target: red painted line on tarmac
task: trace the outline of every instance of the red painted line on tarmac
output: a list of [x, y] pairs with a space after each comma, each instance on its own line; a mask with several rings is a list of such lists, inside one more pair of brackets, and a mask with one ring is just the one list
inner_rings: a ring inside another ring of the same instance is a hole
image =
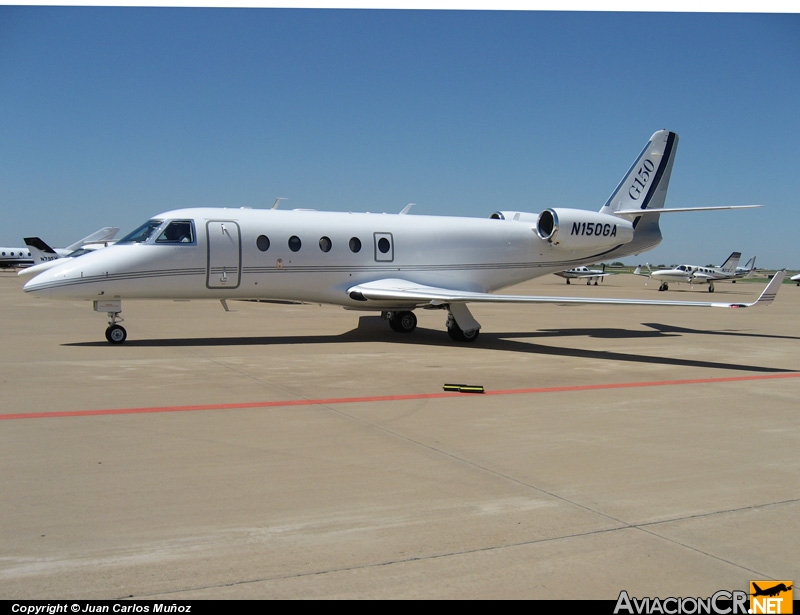
[[[301, 406], [348, 404], [425, 399], [436, 399], [462, 396], [467, 397], [477, 397], [481, 394], [453, 392], [441, 392], [437, 393], [318, 399], [273, 401], [241, 403], [153, 407], [65, 411], [59, 412], [22, 413], [0, 415], [0, 420], [100, 416], [126, 414], [139, 414], [173, 412], [184, 412]], [[485, 391], [482, 395], [513, 395], [589, 391], [595, 390], [649, 387], [704, 384], [795, 378], [800, 378], [800, 372], [713, 378], [601, 384]]]

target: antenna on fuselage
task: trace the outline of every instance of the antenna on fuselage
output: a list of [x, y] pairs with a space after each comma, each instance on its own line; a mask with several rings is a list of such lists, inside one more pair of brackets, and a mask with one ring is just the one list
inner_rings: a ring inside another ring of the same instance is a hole
[[271, 209], [278, 209], [280, 201], [283, 200], [288, 200], [288, 197], [277, 197]]
[[415, 206], [415, 203], [408, 203], [403, 209], [400, 213], [399, 215], [405, 215], [410, 211], [413, 206]]

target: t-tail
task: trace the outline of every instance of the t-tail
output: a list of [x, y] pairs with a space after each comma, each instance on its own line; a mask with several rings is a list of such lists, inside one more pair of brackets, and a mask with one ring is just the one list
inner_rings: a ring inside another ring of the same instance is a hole
[[601, 209], [599, 213], [615, 215], [631, 220], [634, 228], [634, 239], [624, 247], [627, 254], [649, 250], [660, 243], [662, 236], [659, 225], [659, 214], [652, 212], [663, 209], [678, 143], [678, 134], [667, 130], [662, 130], [653, 134], [641, 153]]
[[739, 263], [741, 256], [741, 252], [733, 252], [728, 258], [720, 267], [723, 272], [730, 273], [735, 273]]
[[59, 254], [39, 237], [27, 237], [24, 240], [29, 249], [34, 261], [34, 265], [58, 259], [60, 257]]

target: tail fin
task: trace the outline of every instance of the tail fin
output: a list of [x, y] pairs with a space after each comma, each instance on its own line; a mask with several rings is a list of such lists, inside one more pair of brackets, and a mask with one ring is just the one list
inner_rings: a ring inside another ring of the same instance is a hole
[[29, 249], [35, 265], [60, 258], [57, 252], [42, 240], [38, 237], [29, 237], [23, 239]]
[[741, 257], [741, 252], [733, 252], [728, 258], [720, 267], [721, 270], [727, 272], [735, 272]]
[[633, 213], [637, 210], [655, 210], [663, 208], [677, 148], [678, 134], [667, 130], [655, 132], [636, 160], [599, 212], [612, 215], [622, 211], [626, 217], [633, 218], [635, 233], [633, 241], [626, 245], [626, 253], [637, 253], [655, 247], [662, 239], [659, 224], [659, 215], [640, 216]]

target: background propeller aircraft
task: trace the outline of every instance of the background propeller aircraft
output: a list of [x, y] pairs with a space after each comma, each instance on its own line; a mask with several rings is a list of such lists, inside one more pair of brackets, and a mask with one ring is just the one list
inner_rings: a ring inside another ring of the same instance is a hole
[[605, 264], [603, 264], [602, 269], [591, 269], [586, 266], [582, 266], [559, 272], [556, 272], [555, 275], [565, 278], [568, 285], [571, 279], [586, 279], [588, 286], [594, 281], [594, 285], [597, 285], [598, 281], [604, 277], [611, 274], [605, 272]]
[[453, 340], [474, 343], [481, 327], [467, 308], [469, 302], [566, 303], [722, 307], [748, 307], [771, 302], [784, 275], [778, 273], [756, 302], [745, 304], [510, 295], [493, 294], [498, 290], [529, 279], [585, 264], [642, 252], [660, 243], [659, 214], [714, 209], [732, 209], [736, 206], [666, 209], [664, 203], [678, 143], [678, 135], [663, 129], [654, 134], [600, 211], [565, 208], [546, 209], [540, 213], [502, 211], [483, 218], [408, 215], [408, 207], [396, 215], [302, 210], [201, 208], [172, 210], [157, 215], [112, 246], [55, 266], [25, 283], [26, 293], [53, 298], [93, 300], [94, 309], [110, 316], [106, 336], [111, 343], [123, 343], [128, 335], [119, 322], [123, 299], [220, 299], [257, 299], [334, 304], [349, 309], [381, 312], [393, 330], [407, 334], [416, 328], [415, 308], [446, 310], [446, 329]]
[[744, 268], [737, 266], [741, 256], [741, 252], [733, 252], [720, 267], [689, 265], [680, 265], [674, 268], [652, 271], [648, 263], [646, 272], [639, 266], [634, 270], [634, 274], [656, 279], [661, 282], [658, 291], [667, 291], [669, 282], [687, 283], [693, 285], [697, 283], [707, 283], [709, 292], [714, 292], [714, 281], [729, 280], [733, 281], [748, 276], [755, 268], [755, 257], [751, 258]]

